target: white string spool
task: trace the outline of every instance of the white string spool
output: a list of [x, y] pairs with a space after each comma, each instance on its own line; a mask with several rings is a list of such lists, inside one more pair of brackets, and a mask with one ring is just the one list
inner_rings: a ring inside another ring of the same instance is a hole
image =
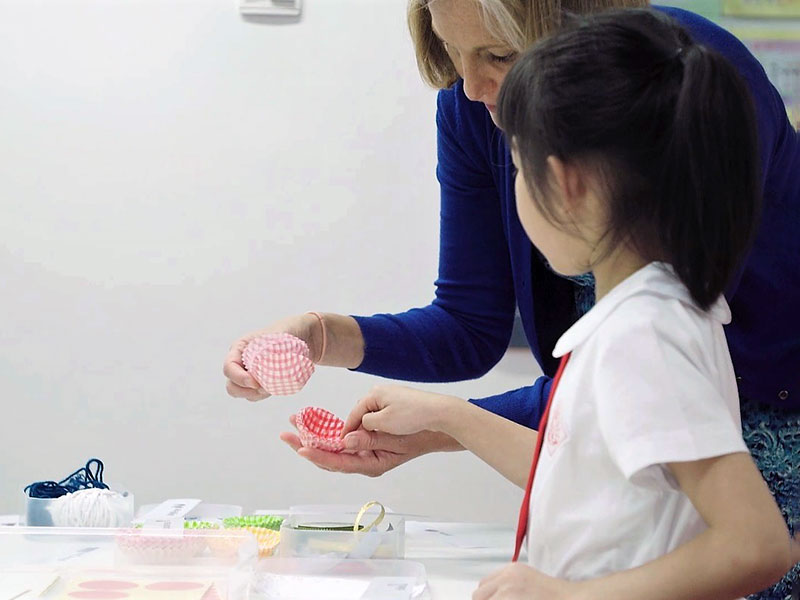
[[129, 500], [120, 493], [112, 490], [96, 488], [90, 488], [76, 491], [54, 499], [48, 508], [55, 527], [123, 527], [129, 525], [132, 517]]

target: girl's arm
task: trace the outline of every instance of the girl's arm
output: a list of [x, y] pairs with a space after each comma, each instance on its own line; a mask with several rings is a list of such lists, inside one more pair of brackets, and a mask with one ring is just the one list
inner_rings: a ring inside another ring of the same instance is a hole
[[669, 464], [669, 469], [708, 525], [707, 531], [669, 553], [642, 566], [594, 579], [575, 582], [550, 577], [524, 564], [513, 563], [483, 579], [473, 596], [473, 600], [526, 600], [530, 599], [567, 600], [692, 600], [733, 600], [768, 587], [780, 578], [798, 558], [799, 548], [793, 546], [782, 517], [764, 482], [748, 454], [741, 452], [708, 459]]
[[447, 434], [466, 449], [472, 452], [518, 486], [524, 487], [527, 481], [531, 458], [536, 441], [536, 431], [515, 423], [456, 397], [432, 393], [395, 385], [377, 386], [356, 405], [346, 420], [343, 435], [360, 428], [396, 435], [408, 435], [427, 430]]
[[670, 471], [709, 527], [697, 537], [662, 557], [640, 567], [577, 584], [575, 597], [580, 599], [651, 600], [711, 600], [738, 598], [765, 588], [777, 581], [792, 565], [790, 537], [783, 519], [765, 483], [749, 455], [745, 453], [736, 453], [703, 460], [668, 464]]

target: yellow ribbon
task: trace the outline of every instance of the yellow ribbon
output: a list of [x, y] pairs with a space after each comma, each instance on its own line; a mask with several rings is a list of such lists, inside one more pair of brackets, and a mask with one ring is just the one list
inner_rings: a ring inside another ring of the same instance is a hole
[[366, 526], [362, 531], [366, 532], [380, 524], [385, 516], [385, 508], [379, 501], [370, 501], [363, 505], [357, 515], [353, 527], [353, 532], [358, 532], [359, 528], [360, 522], [367, 510], [376, 505], [380, 507], [380, 512], [373, 522]]

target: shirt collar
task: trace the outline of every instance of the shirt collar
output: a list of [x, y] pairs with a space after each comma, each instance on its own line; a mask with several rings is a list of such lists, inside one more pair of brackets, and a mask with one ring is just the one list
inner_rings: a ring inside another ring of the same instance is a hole
[[[675, 299], [700, 311], [686, 287], [679, 279], [670, 265], [660, 262], [651, 262], [631, 275], [616, 286], [577, 321], [560, 337], [553, 350], [553, 356], [557, 358], [573, 350], [587, 339], [614, 310], [627, 299], [639, 295], [647, 295]], [[722, 294], [708, 310], [709, 316], [723, 324], [729, 323], [731, 319], [730, 310]]]

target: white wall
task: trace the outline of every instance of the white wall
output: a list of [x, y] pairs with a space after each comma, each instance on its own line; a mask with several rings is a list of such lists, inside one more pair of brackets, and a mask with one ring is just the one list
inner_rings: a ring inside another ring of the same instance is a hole
[[[22, 487], [33, 480], [62, 477], [94, 455], [106, 462], [106, 479], [127, 485], [140, 505], [179, 495], [244, 505], [245, 510], [312, 502], [362, 502], [376, 497], [397, 510], [461, 519], [514, 521], [521, 493], [467, 453], [427, 456], [377, 479], [326, 473], [293, 455], [277, 436], [288, 427], [288, 416], [305, 405], [321, 405], [341, 415], [378, 379], [341, 370], [321, 369], [300, 395], [253, 404], [227, 397], [220, 364], [232, 339], [288, 314], [312, 309], [360, 314], [401, 310], [430, 301], [438, 248], [438, 193], [435, 177], [435, 94], [419, 81], [405, 24], [404, 0], [307, 0], [301, 21], [281, 24], [240, 17], [234, 0], [0, 0], [0, 403], [0, 513], [19, 511]], [[513, 351], [490, 375], [477, 382], [425, 387], [468, 396], [487, 395], [530, 383], [537, 373], [528, 351]]]

